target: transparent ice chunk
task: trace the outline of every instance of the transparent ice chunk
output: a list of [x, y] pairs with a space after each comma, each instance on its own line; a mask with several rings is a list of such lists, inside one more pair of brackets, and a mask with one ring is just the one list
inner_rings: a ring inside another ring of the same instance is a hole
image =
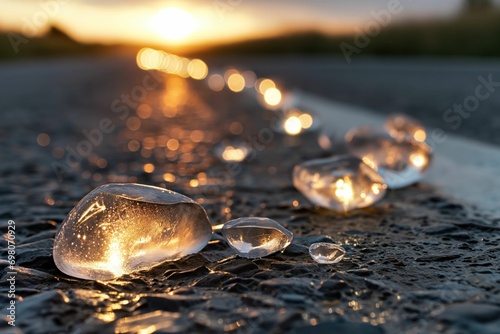
[[423, 176], [428, 169], [432, 158], [432, 150], [427, 144], [413, 140], [404, 139], [404, 138], [397, 139], [384, 132], [368, 127], [361, 127], [350, 130], [346, 135], [346, 143], [350, 153], [359, 157], [366, 163], [376, 170], [384, 179], [388, 187], [392, 189], [396, 189], [408, 186], [421, 180]]
[[345, 249], [340, 246], [335, 244], [329, 243], [319, 242], [321, 243], [316, 243], [312, 244], [309, 248], [309, 253], [314, 261], [323, 264], [332, 264], [340, 262], [342, 260], [346, 253]]
[[386, 186], [381, 176], [359, 158], [352, 156], [340, 156], [331, 158], [311, 160], [295, 166], [293, 173], [293, 184], [299, 191], [313, 203], [325, 208], [337, 211], [348, 211], [353, 209], [367, 207], [383, 198], [386, 192]]
[[56, 236], [53, 253], [55, 264], [61, 271], [71, 276], [92, 280], [108, 280], [134, 271], [146, 269], [166, 260], [175, 260], [189, 254], [198, 252], [206, 246], [211, 237], [212, 231], [207, 215], [202, 206], [185, 196], [163, 188], [137, 184], [116, 184], [102, 185], [89, 193], [68, 214]]
[[250, 217], [246, 217], [233, 220], [225, 223], [221, 230], [224, 237], [228, 243], [241, 257], [250, 258], [260, 258], [284, 250], [291, 242], [294, 236], [291, 232], [275, 221], [268, 218]]

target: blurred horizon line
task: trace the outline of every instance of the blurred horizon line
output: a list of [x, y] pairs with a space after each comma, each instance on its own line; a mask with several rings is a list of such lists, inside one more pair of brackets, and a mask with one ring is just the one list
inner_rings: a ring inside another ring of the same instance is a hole
[[69, 4], [67, 0], [48, 0], [44, 2], [9, 2], [2, 6], [9, 15], [0, 15], [0, 31], [11, 31], [26, 36], [41, 36], [53, 26], [63, 30], [75, 40], [81, 43], [112, 45], [116, 44], [135, 45], [154, 45], [184, 50], [279, 36], [307, 31], [315, 31], [333, 37], [353, 35], [356, 31], [365, 29], [366, 25], [388, 14], [389, 23], [406, 23], [454, 19], [465, 12], [497, 10], [500, 0], [447, 0], [437, 3], [427, 0], [416, 3], [405, 0], [375, 0], [348, 4], [336, 1], [311, 0], [306, 3], [296, 0], [269, 2], [257, 0], [251, 3], [216, 1], [206, 4], [196, 0], [186, 1], [172, 0], [165, 3], [154, 0], [147, 0], [142, 5], [132, 2], [125, 3], [106, 1], [95, 3], [89, 0], [77, 0]]
[[83, 41], [58, 23], [50, 22], [42, 29], [43, 33], [33, 37], [24, 36], [22, 31], [0, 29], [0, 59], [13, 57], [12, 43], [18, 43], [17, 47], [24, 50], [23, 56], [36, 56], [38, 51], [42, 56], [60, 53], [74, 54], [78, 51], [92, 53], [106, 52], [119, 47], [137, 50], [144, 47], [150, 47], [174, 53], [187, 55], [206, 54], [246, 54], [250, 55], [263, 54], [303, 53], [308, 54], [321, 53], [342, 54], [346, 48], [355, 53], [399, 55], [442, 55], [489, 56], [500, 57], [500, 35], [495, 32], [500, 31], [500, 10], [485, 10], [462, 13], [451, 18], [430, 18], [426, 20], [393, 21], [383, 25], [383, 18], [373, 19], [372, 23], [378, 23], [377, 31], [359, 30], [355, 33], [341, 32], [334, 33], [318, 29], [303, 27], [290, 27], [251, 36], [246, 35], [226, 40], [180, 45], [174, 43], [168, 44], [151, 41], [117, 41], [113, 42], [91, 41]]

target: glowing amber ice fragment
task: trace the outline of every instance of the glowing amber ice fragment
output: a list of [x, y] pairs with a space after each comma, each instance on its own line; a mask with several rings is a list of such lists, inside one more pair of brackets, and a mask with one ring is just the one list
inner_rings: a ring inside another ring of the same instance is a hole
[[202, 206], [185, 196], [169, 190], [151, 186], [135, 184], [116, 184], [101, 185], [85, 196], [67, 216], [56, 236], [53, 253], [55, 264], [63, 272], [71, 276], [92, 280], [109, 280], [134, 271], [146, 269], [166, 260], [176, 260], [188, 254], [196, 253], [206, 246], [211, 237], [212, 230], [205, 211]]
[[366, 163], [376, 170], [384, 179], [388, 187], [392, 189], [396, 189], [408, 186], [421, 180], [422, 177], [429, 167], [432, 157], [432, 150], [426, 143], [401, 138], [397, 139], [392, 137], [387, 133], [368, 127], [361, 127], [350, 130], [346, 135], [346, 142], [350, 153], [359, 157]]
[[341, 156], [330, 158], [313, 160], [305, 162], [299, 165], [295, 166], [293, 173], [293, 184], [299, 191], [313, 203], [325, 208], [338, 211], [346, 211], [369, 206], [381, 199], [385, 194], [386, 190], [386, 186], [381, 176], [357, 157], [351, 156]]
[[342, 260], [346, 253], [345, 249], [340, 246], [330, 243], [326, 243], [322, 242], [320, 243], [316, 243], [312, 244], [309, 248], [309, 253], [314, 261], [323, 264], [332, 264], [340, 262]]
[[268, 218], [250, 217], [245, 217], [226, 222], [222, 228], [222, 233], [226, 240], [233, 249], [236, 250], [241, 257], [250, 258], [261, 258], [285, 249], [291, 242], [294, 236], [291, 232], [275, 221]]

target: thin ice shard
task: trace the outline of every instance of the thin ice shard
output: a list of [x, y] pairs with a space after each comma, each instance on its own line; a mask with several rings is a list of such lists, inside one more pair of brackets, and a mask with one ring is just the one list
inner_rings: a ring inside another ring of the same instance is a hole
[[221, 230], [223, 235], [228, 243], [241, 257], [250, 258], [260, 258], [275, 253], [284, 249], [291, 243], [293, 236], [291, 232], [275, 221], [268, 218], [248, 217], [233, 220], [226, 223]]
[[202, 250], [211, 238], [212, 230], [205, 211], [200, 205], [187, 197], [166, 189], [138, 184], [108, 184], [95, 189], [83, 198], [67, 216], [56, 236], [53, 253], [56, 266], [63, 272], [71, 276], [93, 280], [108, 280], [134, 271], [146, 269], [166, 260], [174, 260]]

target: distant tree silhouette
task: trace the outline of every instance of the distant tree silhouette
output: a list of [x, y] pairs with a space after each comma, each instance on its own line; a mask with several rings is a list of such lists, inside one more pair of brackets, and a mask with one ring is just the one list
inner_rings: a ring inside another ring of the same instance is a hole
[[491, 0], [466, 0], [465, 5], [465, 12], [472, 12], [483, 11], [488, 10], [493, 8], [494, 6]]
[[61, 28], [54, 25], [51, 25], [47, 32], [45, 33], [45, 37], [55, 38], [73, 41], [73, 39], [62, 29]]

